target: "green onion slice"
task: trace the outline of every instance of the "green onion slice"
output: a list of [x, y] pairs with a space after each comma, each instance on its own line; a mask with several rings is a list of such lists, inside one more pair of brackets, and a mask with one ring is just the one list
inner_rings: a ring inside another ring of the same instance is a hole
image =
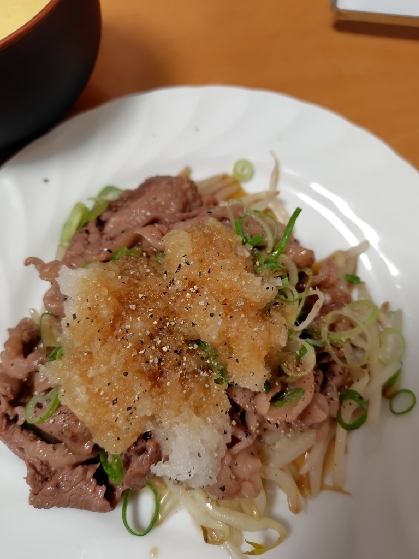
[[347, 314], [347, 316], [351, 318], [353, 316], [358, 320], [362, 322], [366, 325], [370, 324], [377, 319], [379, 312], [379, 308], [372, 301], [364, 299], [360, 299], [351, 302], [343, 308]]
[[[294, 286], [284, 284], [282, 280], [283, 285], [278, 288], [278, 292], [275, 299], [285, 302], [290, 303], [299, 303], [301, 299], [302, 295], [298, 293]], [[286, 279], [288, 278], [283, 278]]]
[[236, 233], [240, 236], [242, 240], [242, 244], [246, 244], [248, 241], [248, 239], [244, 229], [244, 225], [243, 221], [244, 215], [240, 218], [234, 219], [234, 228]]
[[294, 388], [287, 390], [283, 393], [276, 396], [270, 402], [276, 407], [282, 407], [295, 402], [301, 398], [305, 393], [304, 389], [300, 388]]
[[292, 330], [289, 333], [291, 336], [283, 350], [279, 356], [280, 361], [280, 365], [283, 371], [288, 376], [283, 380], [286, 382], [292, 382], [310, 373], [314, 369], [316, 362], [316, 355], [314, 349], [311, 345], [307, 344], [306, 340], [299, 338], [293, 338], [294, 334]]
[[285, 249], [293, 230], [296, 220], [301, 212], [301, 208], [297, 207], [294, 211], [289, 220], [284, 230], [282, 237], [278, 244], [270, 256], [270, 260], [276, 260], [282, 253]]
[[129, 526], [127, 519], [127, 510], [129, 499], [131, 493], [131, 489], [127, 489], [124, 498], [122, 508], [122, 520], [125, 527], [130, 534], [137, 536], [144, 536], [151, 531], [155, 524], [158, 518], [160, 506], [160, 501], [157, 490], [152, 483], [148, 482], [147, 481], [146, 486], [149, 487], [153, 494], [155, 506], [153, 514], [149, 524], [144, 531], [136, 531]]
[[401, 373], [401, 367], [388, 379], [386, 384], [390, 387], [393, 387], [396, 383]]
[[400, 360], [405, 350], [405, 341], [403, 336], [400, 331], [394, 328], [384, 328], [380, 333], [380, 350], [378, 356], [381, 363], [387, 364], [394, 360]]
[[[330, 311], [323, 320], [322, 331], [322, 339], [326, 339], [339, 343], [345, 343], [351, 339], [361, 334], [366, 334], [366, 326], [370, 324], [377, 318], [379, 311], [377, 305], [367, 300], [358, 300], [352, 302], [338, 310]], [[355, 325], [354, 327], [344, 331], [334, 331], [330, 330], [330, 326], [342, 317], [349, 318]]]
[[355, 284], [359, 284], [361, 281], [360, 277], [356, 275], [349, 274], [345, 274], [345, 280], [349, 283]]
[[217, 349], [203, 340], [195, 340], [194, 342], [206, 353], [210, 366], [212, 370], [216, 375], [215, 382], [218, 384], [223, 384], [228, 382], [228, 376], [227, 372], [224, 368], [219, 361], [219, 355]]
[[122, 255], [130, 256], [134, 256], [136, 257], [141, 255], [141, 251], [134, 249], [130, 249], [123, 247], [119, 247], [114, 253], [111, 258], [111, 261], [114, 262], [118, 260]]
[[50, 361], [61, 360], [63, 355], [63, 350], [62, 346], [58, 346], [53, 349], [53, 351], [49, 354], [48, 359]]
[[42, 345], [45, 349], [57, 346], [57, 341], [60, 334], [60, 319], [57, 315], [47, 312], [46, 312], [41, 315], [40, 320], [40, 336]]
[[163, 251], [158, 251], [157, 253], [156, 251], [155, 257], [158, 265], [163, 265], [165, 262], [165, 252]]
[[109, 185], [109, 186], [104, 187], [99, 193], [98, 192], [97, 199], [102, 199], [108, 201], [113, 201], [119, 198], [123, 190], [114, 186]]
[[70, 214], [63, 226], [60, 239], [60, 244], [66, 245], [70, 242], [77, 230], [81, 228], [88, 220], [89, 210], [85, 204], [79, 202], [75, 204]]
[[254, 237], [249, 238], [245, 231], [244, 221], [250, 215], [244, 214], [243, 216], [234, 220], [234, 224], [235, 232], [240, 236], [242, 240], [242, 244], [248, 244], [254, 247], [264, 245], [265, 239], [264, 235], [260, 234], [252, 236]]
[[95, 219], [106, 209], [108, 205], [108, 201], [104, 199], [100, 198], [99, 197], [90, 211], [87, 217], [87, 222], [93, 221]]
[[345, 422], [342, 416], [341, 407], [338, 411], [336, 419], [341, 427], [346, 430], [349, 431], [355, 430], [361, 427], [365, 422], [367, 418], [368, 412], [368, 408], [367, 403], [358, 391], [351, 389], [347, 389], [344, 393], [340, 395], [340, 400], [341, 404], [346, 401], [352, 401], [356, 403], [364, 412], [352, 422], [350, 423]]
[[305, 345], [301, 345], [299, 350], [297, 354], [298, 359], [300, 359], [305, 355], [307, 354], [307, 347]]
[[277, 274], [276, 273], [285, 275], [287, 274], [286, 270], [282, 265], [277, 262], [266, 262], [261, 264], [256, 268], [255, 273], [258, 275], [262, 275], [266, 272], [270, 272], [273, 275]]
[[[45, 422], [52, 415], [59, 405], [59, 392], [58, 388], [53, 388], [47, 394], [33, 396], [26, 406], [25, 411], [25, 418], [27, 423], [32, 424], [39, 424]], [[41, 407], [41, 415], [37, 413]]]
[[[411, 411], [416, 404], [416, 397], [414, 393], [409, 389], [399, 389], [392, 395], [389, 401], [389, 407], [391, 412], [396, 415], [402, 415], [407, 413]], [[395, 406], [395, 401], [401, 394], [406, 394], [410, 396], [411, 402], [405, 409], [400, 410], [396, 410], [394, 406]]]
[[264, 384], [264, 392], [267, 393], [271, 390], [271, 383], [270, 385], [269, 381], [265, 381]]
[[240, 182], [244, 182], [249, 181], [252, 177], [254, 173], [254, 169], [252, 164], [249, 160], [245, 159], [240, 159], [235, 162], [232, 173], [233, 177]]
[[320, 340], [316, 339], [309, 338], [305, 338], [305, 342], [314, 347], [324, 347], [324, 342]]
[[124, 467], [122, 461], [121, 456], [118, 454], [109, 455], [104, 449], [100, 449], [99, 455], [99, 459], [102, 467], [105, 472], [108, 476], [111, 481], [117, 485], [122, 484], [124, 477]]
[[248, 244], [254, 247], [258, 246], [263, 245], [264, 241], [264, 236], [260, 234], [259, 235], [255, 235], [249, 239], [248, 240]]

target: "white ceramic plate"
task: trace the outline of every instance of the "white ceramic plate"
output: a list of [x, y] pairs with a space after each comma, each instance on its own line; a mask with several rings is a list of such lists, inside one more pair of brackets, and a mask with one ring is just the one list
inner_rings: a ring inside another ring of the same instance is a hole
[[[223, 87], [165, 89], [120, 99], [68, 121], [21, 152], [0, 170], [0, 342], [4, 341], [7, 327], [15, 324], [32, 307], [39, 307], [46, 284], [36, 280], [36, 272], [21, 265], [27, 254], [52, 259], [62, 223], [74, 202], [97, 193], [104, 185], [113, 184], [123, 188], [132, 188], [152, 174], [175, 173], [190, 164], [195, 179], [231, 169], [236, 159], [246, 156], [255, 164], [255, 175], [248, 188], [254, 191], [267, 185], [273, 161], [270, 152], [274, 151], [281, 161], [280, 186], [284, 203], [291, 212], [297, 204], [304, 209], [296, 225], [297, 236], [321, 257], [338, 247], [345, 248], [366, 238], [372, 243], [358, 273], [367, 280], [378, 302], [388, 300], [404, 310], [407, 351], [404, 363], [404, 385], [419, 393], [419, 378], [417, 374], [417, 333], [419, 329], [417, 286], [419, 263], [417, 255], [417, 206], [419, 199], [419, 174], [373, 136], [325, 110], [278, 94]], [[419, 406], [406, 416], [393, 417], [384, 404], [381, 424], [365, 428], [351, 436], [347, 488], [353, 496], [325, 493], [308, 504], [307, 512], [294, 516], [288, 512], [284, 497], [278, 499], [275, 514], [288, 526], [289, 538], [267, 557], [326, 559], [415, 559], [419, 553], [419, 483]], [[24, 464], [0, 445], [0, 548], [2, 557], [56, 559], [114, 559], [118, 557], [146, 557], [157, 552], [160, 559], [224, 558], [224, 551], [204, 544], [185, 513], [179, 512], [145, 538], [135, 538], [126, 532], [120, 520], [120, 509], [106, 515], [74, 510], [34, 510], [28, 506]]]

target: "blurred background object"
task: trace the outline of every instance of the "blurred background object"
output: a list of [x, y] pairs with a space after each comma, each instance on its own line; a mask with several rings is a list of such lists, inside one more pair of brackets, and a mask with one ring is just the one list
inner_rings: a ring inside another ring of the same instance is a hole
[[414, 27], [390, 26], [360, 22], [337, 21], [331, 7], [331, 0], [242, 0], [238, 2], [219, 0], [101, 0], [103, 29], [101, 46], [96, 66], [85, 89], [66, 117], [72, 116], [119, 96], [161, 87], [181, 85], [224, 84], [267, 89], [287, 94], [322, 106], [338, 113], [379, 136], [404, 157], [419, 168], [419, 29]]
[[333, 0], [332, 4], [335, 10], [335, 15], [341, 19], [348, 20], [374, 22], [389, 24], [406, 25], [419, 26], [419, 2], [416, 0]]
[[65, 115], [82, 91], [93, 69], [99, 48], [101, 29], [101, 20], [99, 0], [38, 0], [24, 1], [1, 0], [0, 10], [0, 148], [5, 152], [12, 151], [46, 131]]

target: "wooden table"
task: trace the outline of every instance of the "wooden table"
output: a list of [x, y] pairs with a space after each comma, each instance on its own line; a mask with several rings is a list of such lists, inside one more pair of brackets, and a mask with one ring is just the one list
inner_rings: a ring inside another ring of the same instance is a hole
[[268, 89], [288, 94], [323, 106], [337, 112], [380, 137], [419, 169], [419, 29], [335, 21], [327, 0], [102, 0], [103, 24], [103, 37], [97, 65], [86, 88], [71, 111], [70, 116], [125, 94], [166, 86], [189, 84], [225, 84]]

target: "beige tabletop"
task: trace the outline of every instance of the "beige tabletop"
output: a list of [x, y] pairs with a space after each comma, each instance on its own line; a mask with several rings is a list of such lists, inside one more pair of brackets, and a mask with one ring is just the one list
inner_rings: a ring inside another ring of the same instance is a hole
[[103, 36], [97, 64], [86, 88], [71, 111], [70, 116], [125, 94], [166, 86], [190, 84], [225, 84], [267, 89], [288, 94], [323, 106], [337, 112], [380, 137], [419, 169], [419, 28], [384, 26], [362, 23], [336, 22], [328, 0], [101, 0], [103, 19]]

